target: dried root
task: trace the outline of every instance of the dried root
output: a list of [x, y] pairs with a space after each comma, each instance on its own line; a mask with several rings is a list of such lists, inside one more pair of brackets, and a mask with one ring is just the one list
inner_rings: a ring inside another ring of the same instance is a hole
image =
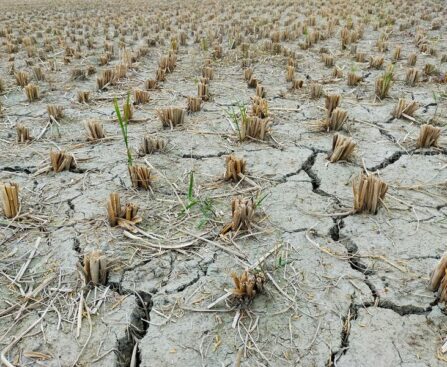
[[362, 77], [358, 75], [353, 72], [349, 72], [348, 75], [347, 85], [350, 86], [357, 86], [363, 79]]
[[256, 96], [253, 98], [252, 105], [252, 115], [261, 118], [266, 118], [268, 115], [268, 105], [267, 100], [261, 97]]
[[266, 96], [266, 92], [264, 87], [259, 83], [256, 86], [256, 96], [260, 98], [265, 98]]
[[226, 171], [224, 177], [225, 180], [234, 180], [232, 181], [237, 182], [241, 179], [240, 175], [244, 175], [245, 173], [246, 165], [246, 161], [243, 159], [237, 158], [237, 157], [233, 155], [229, 155], [226, 159]]
[[187, 110], [190, 112], [197, 112], [201, 110], [202, 98], [200, 97], [192, 97], [188, 96], [187, 99]]
[[158, 84], [157, 80], [149, 79], [150, 80], [146, 80], [145, 85], [145, 89], [148, 90], [154, 90], [158, 88]]
[[78, 68], [76, 68], [71, 71], [71, 80], [84, 80], [88, 77], [87, 76], [86, 70]]
[[122, 209], [121, 207], [119, 194], [115, 192], [114, 192], [110, 194], [107, 204], [107, 208], [109, 224], [113, 227], [117, 225], [118, 223], [118, 219], [121, 218], [122, 213]]
[[166, 70], [161, 68], [158, 68], [156, 72], [156, 81], [158, 82], [165, 81], [166, 79]]
[[109, 197], [107, 204], [108, 219], [109, 223], [112, 227], [117, 226], [122, 226], [126, 228], [130, 225], [138, 224], [142, 219], [137, 215], [138, 211], [138, 207], [134, 204], [130, 203], [127, 204], [123, 207], [121, 206], [119, 194], [115, 192], [112, 192]]
[[247, 117], [242, 119], [241, 125], [239, 128], [239, 137], [241, 141], [244, 141], [247, 137], [259, 140], [266, 140], [266, 139], [270, 133], [270, 128], [271, 122], [267, 119], [263, 119], [256, 117]]
[[232, 202], [232, 222], [224, 226], [221, 232], [222, 235], [231, 231], [235, 232], [241, 230], [250, 229], [251, 225], [255, 212], [255, 204], [252, 198], [233, 197]]
[[411, 53], [408, 57], [407, 62], [409, 66], [414, 66], [416, 63], [417, 59], [417, 55], [415, 53]]
[[100, 121], [94, 120], [89, 120], [84, 123], [87, 134], [87, 140], [90, 141], [96, 141], [100, 139], [103, 139], [105, 136], [102, 123]]
[[205, 66], [205, 67], [202, 68], [202, 77], [206, 78], [210, 80], [214, 79], [213, 78], [213, 69], [214, 68]]
[[161, 109], [156, 111], [157, 114], [163, 125], [163, 127], [170, 127], [172, 128], [183, 123], [184, 122], [185, 114], [185, 110], [184, 110], [180, 108], [171, 107], [169, 108]]
[[143, 156], [147, 154], [151, 154], [156, 151], [161, 151], [165, 149], [167, 142], [163, 139], [146, 135], [144, 137], [139, 150], [139, 156]]
[[266, 280], [264, 273], [259, 272], [255, 274], [251, 273], [246, 269], [242, 274], [238, 276], [235, 272], [232, 272], [231, 275], [235, 286], [232, 290], [233, 296], [240, 301], [248, 302], [254, 299], [256, 295], [262, 293], [264, 290], [264, 284]]
[[209, 95], [208, 84], [200, 82], [199, 84], [198, 82], [198, 97], [199, 97], [204, 101], [208, 101], [209, 99]]
[[256, 88], [256, 87], [259, 82], [254, 76], [251, 76], [247, 83], [248, 88]]
[[349, 160], [353, 153], [356, 147], [356, 143], [354, 142], [352, 138], [343, 136], [339, 134], [335, 134], [333, 138], [332, 146], [332, 150], [328, 157], [329, 161], [332, 163], [342, 160]]
[[333, 67], [334, 65], [334, 57], [332, 55], [326, 54], [322, 54], [322, 59], [326, 67]]
[[388, 189], [388, 185], [384, 182], [374, 175], [366, 175], [361, 173], [357, 181], [358, 182], [353, 182], [354, 210], [356, 213], [367, 212], [372, 214], [376, 214], [378, 210], [384, 199]]
[[51, 166], [54, 172], [60, 172], [62, 171], [71, 169], [76, 167], [76, 165], [75, 160], [73, 155], [62, 150], [63, 151], [55, 151], [51, 150], [50, 153], [50, 158]]
[[394, 62], [398, 61], [401, 57], [401, 53], [402, 47], [400, 46], [396, 46], [396, 47], [393, 52], [392, 58]]
[[113, 71], [113, 77], [110, 79], [115, 83], [119, 80], [125, 78], [127, 74], [129, 63], [124, 63], [126, 64], [120, 64], [116, 65]]
[[355, 54], [355, 58], [356, 62], [363, 63], [366, 61], [366, 54], [363, 52], [351, 52]]
[[343, 71], [339, 68], [338, 67], [334, 67], [332, 71], [332, 77], [335, 78], [342, 78], [343, 76]]
[[419, 107], [418, 103], [414, 101], [409, 102], [404, 99], [399, 99], [398, 103], [397, 104], [394, 108], [392, 114], [393, 118], [400, 118], [402, 117], [407, 118], [411, 118], [415, 112]]
[[335, 95], [327, 95], [325, 99], [325, 106], [328, 118], [329, 117], [330, 117], [332, 113], [339, 105], [341, 98], [341, 96], [337, 94], [333, 94]]
[[303, 86], [304, 82], [303, 80], [299, 80], [296, 79], [292, 80], [291, 90], [292, 89], [301, 89]]
[[149, 94], [147, 91], [139, 90], [138, 89], [134, 91], [134, 100], [135, 104], [144, 104], [149, 102], [150, 98]]
[[63, 113], [63, 109], [61, 106], [53, 105], [48, 105], [47, 107], [47, 111], [50, 118], [50, 122], [53, 119], [57, 120], [61, 119], [64, 115]]
[[28, 101], [31, 102], [32, 102], [38, 99], [39, 97], [39, 90], [37, 86], [33, 84], [29, 84], [24, 87], [24, 91]]
[[348, 118], [348, 112], [343, 109], [339, 108], [335, 108], [330, 115], [330, 116], [325, 119], [326, 120], [321, 121], [320, 126], [323, 130], [328, 131], [337, 131], [341, 130]]
[[447, 252], [442, 255], [441, 258], [432, 272], [430, 278], [429, 287], [431, 291], [438, 292], [439, 301], [444, 304], [447, 300]]
[[129, 166], [129, 172], [133, 188], [141, 188], [147, 190], [150, 188], [151, 184], [151, 173], [150, 169], [145, 166], [135, 165], [133, 166]]
[[251, 68], [248, 68], [244, 69], [244, 77], [245, 81], [249, 82], [253, 75], [253, 70]]
[[409, 68], [406, 73], [406, 77], [405, 82], [407, 85], [414, 86], [418, 83], [419, 79], [419, 71], [415, 68]]
[[[101, 76], [97, 76], [97, 86], [98, 90], [101, 90], [105, 88], [109, 85], [113, 85], [116, 83], [117, 79], [117, 75], [113, 69], [107, 69], [102, 72]], [[119, 73], [122, 74], [122, 71]]]
[[441, 128], [437, 127], [427, 124], [425, 124], [421, 126], [419, 136], [416, 143], [416, 147], [418, 148], [422, 148], [437, 147], [441, 132]]
[[25, 87], [29, 82], [29, 78], [27, 73], [23, 71], [19, 71], [14, 74], [16, 79], [17, 85], [21, 87]]
[[95, 286], [100, 285], [104, 285], [107, 283], [108, 267], [108, 261], [106, 257], [98, 250], [96, 250], [84, 255], [84, 264], [83, 268], [85, 279], [87, 284], [91, 283]]
[[382, 56], [376, 56], [370, 58], [369, 67], [372, 68], [377, 69], [381, 69], [383, 66], [384, 61], [384, 57]]
[[13, 218], [17, 216], [20, 210], [19, 193], [19, 188], [18, 184], [14, 183], [0, 183], [0, 191], [2, 199], [3, 207], [3, 211], [6, 218]]
[[123, 105], [123, 119], [128, 122], [132, 120], [133, 118], [133, 106], [131, 102], [126, 100]]
[[19, 123], [16, 127], [17, 138], [17, 142], [20, 143], [25, 143], [33, 139], [31, 138], [29, 128], [26, 127], [20, 124]]
[[427, 63], [427, 64], [424, 65], [424, 69], [423, 70], [425, 75], [428, 76], [432, 75], [436, 73], [437, 73], [436, 67], [432, 64]]
[[323, 90], [323, 88], [321, 84], [315, 83], [311, 83], [310, 86], [310, 98], [313, 99], [317, 99], [321, 97]]
[[168, 52], [170, 53], [166, 56], [162, 56], [159, 61], [159, 69], [162, 69], [169, 73], [170, 73], [175, 69], [176, 65], [177, 57], [173, 52]]
[[87, 103], [89, 102], [89, 98], [90, 92], [86, 91], [78, 91], [77, 95], [77, 99], [79, 103]]
[[223, 50], [222, 46], [218, 45], [217, 44], [214, 48], [213, 53], [213, 58], [216, 59], [221, 59], [223, 54]]
[[295, 73], [295, 69], [294, 66], [289, 66], [291, 65], [287, 66], [286, 77], [286, 81], [288, 82], [292, 82], [290, 81], [294, 80]]
[[37, 81], [44, 81], [45, 79], [45, 74], [42, 69], [42, 68], [37, 66], [33, 68], [34, 79], [35, 77]]

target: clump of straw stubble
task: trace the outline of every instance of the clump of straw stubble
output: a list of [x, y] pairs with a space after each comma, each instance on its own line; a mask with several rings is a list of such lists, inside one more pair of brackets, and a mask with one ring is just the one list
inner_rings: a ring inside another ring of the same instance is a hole
[[332, 150], [328, 158], [331, 163], [333, 163], [342, 160], [349, 160], [353, 153], [356, 147], [356, 143], [354, 142], [352, 138], [343, 136], [339, 134], [335, 134], [333, 138], [332, 146]]
[[83, 272], [86, 282], [87, 283], [91, 283], [95, 286], [100, 285], [104, 285], [107, 283], [108, 267], [108, 261], [106, 256], [102, 254], [102, 252], [98, 250], [93, 251], [84, 255], [84, 261]]
[[245, 174], [246, 165], [246, 161], [243, 159], [238, 158], [234, 155], [231, 155], [226, 158], [226, 171], [224, 177], [225, 180], [232, 180], [236, 182], [237, 182], [241, 179], [241, 175]]
[[128, 203], [122, 207], [119, 194], [113, 191], [109, 196], [107, 203], [107, 207], [108, 219], [110, 226], [120, 226], [126, 228], [141, 222], [142, 218], [138, 214], [139, 207], [132, 203]]
[[237, 231], [251, 228], [251, 224], [255, 213], [255, 204], [253, 198], [233, 197], [232, 202], [232, 221], [228, 224], [221, 230], [221, 234], [224, 234], [230, 231], [236, 232]]
[[3, 211], [6, 218], [13, 218], [17, 216], [19, 212], [20, 208], [19, 195], [19, 187], [17, 183], [9, 182], [11, 183], [0, 183], [0, 190], [3, 206]]
[[373, 214], [376, 214], [378, 209], [382, 204], [388, 189], [388, 185], [384, 182], [374, 175], [368, 175], [361, 173], [356, 181], [353, 182], [354, 210], [357, 213], [365, 212]]
[[445, 252], [431, 273], [429, 285], [430, 290], [435, 291], [433, 292], [438, 292], [439, 301], [443, 303], [447, 302], [447, 252]]
[[232, 271], [231, 276], [235, 287], [231, 290], [233, 296], [240, 301], [252, 301], [256, 295], [262, 293], [264, 290], [264, 284], [266, 280], [265, 276], [262, 272], [254, 273], [246, 269], [242, 274], [238, 275], [238, 274]]

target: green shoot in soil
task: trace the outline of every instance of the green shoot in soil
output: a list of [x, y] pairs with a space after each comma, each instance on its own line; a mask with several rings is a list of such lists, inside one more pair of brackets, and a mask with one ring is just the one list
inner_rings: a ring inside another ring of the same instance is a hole
[[282, 257], [282, 254], [280, 254], [277, 259], [277, 261], [276, 268], [279, 269], [284, 267], [288, 262], [287, 260]]
[[244, 128], [244, 124], [246, 124], [247, 120], [247, 110], [246, 106], [241, 103], [237, 103], [236, 105], [238, 109], [236, 112], [234, 108], [231, 108], [231, 110], [227, 111], [228, 116], [229, 116], [232, 122], [236, 127], [238, 134], [239, 140], [242, 140], [241, 141], [245, 139], [245, 133], [242, 132], [246, 130]]
[[394, 73], [393, 72], [393, 66], [389, 66], [383, 75], [377, 80], [376, 85], [376, 95], [381, 99], [383, 99], [388, 96], [389, 90], [390, 89], [393, 82]]
[[255, 208], [259, 208], [262, 203], [269, 194], [268, 193], [260, 197], [258, 196], [260, 198], [256, 198], [255, 204]]
[[198, 206], [201, 213], [202, 213], [202, 217], [199, 222], [197, 226], [199, 229], [203, 227], [210, 220], [212, 216], [215, 216], [215, 212], [214, 212], [212, 200], [208, 198], [206, 198], [203, 200], [199, 198], [194, 196], [194, 173], [192, 170], [189, 175], [189, 184], [187, 197], [188, 203], [185, 207], [181, 212], [182, 215], [186, 214], [186, 211], [188, 211], [194, 207]]
[[202, 51], [208, 51], [208, 39], [204, 37], [204, 38], [201, 39], [200, 44]]
[[[131, 151], [128, 144], [128, 123], [127, 118], [123, 119], [118, 104], [117, 98], [115, 96], [114, 102], [114, 106], [115, 110], [121, 130], [126, 148], [127, 152], [128, 166], [132, 166], [133, 162]], [[130, 102], [130, 93], [128, 93], [127, 98], [127, 104], [131, 103]]]

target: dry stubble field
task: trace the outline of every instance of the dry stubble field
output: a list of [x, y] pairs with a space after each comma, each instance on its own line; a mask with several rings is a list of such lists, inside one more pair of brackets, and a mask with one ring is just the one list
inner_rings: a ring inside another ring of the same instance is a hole
[[446, 258], [447, 156], [445, 133], [447, 110], [447, 9], [444, 1], [350, 1], [346, 0], [284, 1], [85, 1], [7, 0], [0, 5], [0, 201], [0, 345], [2, 364], [14, 366], [443, 366], [447, 360], [443, 347], [447, 326], [444, 302], [447, 298]]

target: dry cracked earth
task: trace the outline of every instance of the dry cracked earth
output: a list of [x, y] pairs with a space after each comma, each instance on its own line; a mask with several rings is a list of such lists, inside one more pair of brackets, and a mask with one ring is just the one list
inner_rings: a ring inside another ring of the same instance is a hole
[[[78, 1], [1, 1], [0, 28], [1, 113], [0, 122], [0, 182], [19, 184], [20, 211], [12, 219], [0, 210], [0, 347], [4, 366], [419, 366], [443, 366], [447, 360], [441, 349], [447, 334], [446, 307], [428, 286], [430, 273], [446, 249], [447, 220], [447, 144], [444, 140], [447, 111], [447, 10], [445, 1], [374, 1], [323, 0], [299, 2], [285, 0], [263, 1]], [[341, 95], [339, 106], [349, 115], [338, 133], [353, 139], [357, 149], [346, 161], [329, 162], [335, 132], [318, 129], [326, 117], [325, 95]], [[244, 110], [250, 115], [256, 90], [244, 78], [249, 68], [265, 91], [270, 130], [266, 139], [250, 138], [241, 141], [238, 132]], [[128, 172], [126, 150], [114, 106], [115, 97], [121, 108], [129, 92], [134, 116], [128, 125], [128, 141], [134, 162], [150, 168], [152, 177], [150, 191], [133, 187]], [[377, 213], [353, 212], [353, 184], [361, 172], [378, 177], [389, 187]], [[265, 274], [265, 289], [250, 300], [223, 296], [234, 288], [231, 272], [241, 273], [245, 268]], [[111, 192], [118, 192], [122, 202], [138, 205], [141, 222], [126, 229], [109, 225], [106, 207]], [[223, 226], [232, 221], [231, 200], [237, 196], [254, 199], [257, 211], [249, 228], [221, 234]], [[86, 283], [81, 270], [85, 255], [99, 249], [108, 261], [106, 281], [95, 286]], [[136, 104], [135, 90], [145, 90], [147, 80], [156, 80], [165, 55], [175, 58], [175, 64], [149, 93], [149, 102]], [[246, 171], [239, 183], [223, 180], [227, 155], [232, 154], [246, 160]], [[182, 124], [165, 128], [156, 112], [165, 107], [181, 107], [186, 114]], [[49, 153], [61, 150], [73, 154], [76, 164], [60, 173], [51, 169]], [[187, 111], [187, 96], [196, 97], [201, 77], [209, 71], [208, 92], [198, 112]], [[166, 149], [142, 156], [138, 151], [144, 135], [166, 140]], [[418, 137], [423, 124], [436, 127], [441, 137], [425, 147], [418, 146]], [[102, 124], [105, 138], [87, 141], [84, 122], [94, 120]], [[399, 99], [417, 102], [415, 113], [392, 117]], [[124, 64], [125, 73], [98, 89], [98, 81], [106, 70], [115, 70]], [[391, 70], [391, 86], [386, 96], [377, 96], [376, 81]], [[27, 128], [32, 139], [17, 140], [17, 127]], [[50, 119], [47, 106], [57, 106], [63, 113]], [[417, 69], [418, 80], [408, 81], [408, 69]], [[34, 97], [25, 93], [30, 85], [39, 89]], [[79, 101], [78, 92], [89, 92], [88, 101]], [[361, 78], [348, 86], [349, 73]], [[321, 96], [311, 94], [322, 87]], [[369, 60], [383, 57], [382, 63]]]

